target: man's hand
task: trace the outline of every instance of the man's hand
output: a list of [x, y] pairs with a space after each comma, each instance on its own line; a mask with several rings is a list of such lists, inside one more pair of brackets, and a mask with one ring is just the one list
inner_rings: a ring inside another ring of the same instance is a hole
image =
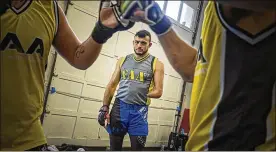
[[120, 3], [116, 1], [112, 1], [108, 0], [109, 1], [103, 0], [102, 0], [100, 4], [99, 16], [99, 20], [98, 20], [92, 33], [92, 37], [97, 43], [102, 44], [106, 42], [112, 35], [118, 31], [124, 31], [129, 29], [134, 26], [134, 22], [125, 19], [121, 19], [120, 17], [121, 15], [120, 8]]
[[100, 15], [100, 22], [101, 22], [103, 26], [110, 28], [114, 28], [113, 29], [117, 26], [119, 25], [119, 24], [116, 18], [114, 12], [113, 14], [113, 10], [112, 7], [108, 7], [106, 8], [102, 8], [99, 15]]
[[109, 120], [110, 122], [109, 117], [109, 107], [106, 105], [105, 105], [101, 107], [99, 111], [98, 119], [98, 123], [102, 126], [106, 127], [107, 125], [108, 124], [110, 123]]
[[140, 21], [145, 23], [149, 25], [150, 27], [158, 36], [163, 35], [168, 32], [171, 28], [172, 24], [171, 22], [162, 11], [158, 4], [155, 1], [151, 0], [145, 0], [141, 1], [123, 1], [120, 7], [122, 13], [122, 17], [120, 18], [133, 21]]

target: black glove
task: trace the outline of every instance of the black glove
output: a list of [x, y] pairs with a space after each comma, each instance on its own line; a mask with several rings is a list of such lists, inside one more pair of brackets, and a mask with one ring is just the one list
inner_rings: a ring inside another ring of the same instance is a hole
[[[117, 1], [109, 1], [101, 0], [100, 5], [99, 16], [99, 20], [97, 21], [92, 33], [92, 37], [97, 43], [102, 44], [106, 42], [112, 35], [118, 31], [124, 31], [129, 29], [134, 26], [135, 23], [125, 19], [121, 19], [120, 3]], [[118, 23], [118, 26], [114, 28], [110, 28], [105, 26], [101, 23], [100, 15], [101, 11], [104, 8], [112, 8], [112, 12], [113, 12], [116, 19]]]
[[104, 105], [100, 108], [98, 118], [98, 122], [101, 126], [105, 126], [105, 119], [106, 121], [108, 114], [109, 116], [109, 106], [105, 105]]

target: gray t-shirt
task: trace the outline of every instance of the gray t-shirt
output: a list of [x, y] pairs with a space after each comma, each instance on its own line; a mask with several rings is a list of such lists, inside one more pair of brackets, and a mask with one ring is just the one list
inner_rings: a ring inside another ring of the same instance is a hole
[[155, 60], [155, 57], [151, 55], [150, 54], [140, 61], [138, 61], [134, 58], [134, 54], [131, 54], [126, 56], [121, 66], [121, 73], [119, 85], [119, 88], [117, 92], [116, 98], [117, 98], [124, 102], [129, 104], [148, 105], [150, 104], [150, 100], [147, 96], [148, 92], [153, 88], [153, 84], [154, 68], [153, 68]]

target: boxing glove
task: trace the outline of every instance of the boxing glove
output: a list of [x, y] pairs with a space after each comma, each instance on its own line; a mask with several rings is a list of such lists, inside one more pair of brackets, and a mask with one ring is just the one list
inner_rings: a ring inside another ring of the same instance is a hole
[[[97, 21], [95, 26], [91, 35], [92, 37], [97, 43], [102, 44], [106, 42], [113, 34], [119, 31], [122, 31], [127, 30], [134, 26], [135, 23], [131, 21], [125, 19], [121, 19], [120, 5], [119, 1], [111, 1], [101, 0], [100, 4], [99, 15], [99, 20]], [[114, 22], [114, 16], [118, 24], [114, 27], [108, 27], [108, 25], [103, 24], [106, 23]]]
[[105, 126], [105, 121], [107, 118], [109, 114], [109, 107], [110, 106], [104, 105], [100, 108], [98, 118], [98, 122], [101, 126]]
[[[151, 0], [138, 0], [134, 1], [123, 1], [121, 5], [120, 6], [121, 14], [122, 12], [121, 18], [124, 19], [134, 21], [141, 21], [149, 25], [152, 30], [153, 31], [159, 36], [160, 36], [166, 33], [171, 29], [172, 25], [172, 24], [168, 17], [164, 14], [159, 6], [155, 1]], [[139, 16], [136, 16], [137, 11], [143, 11], [143, 15]]]

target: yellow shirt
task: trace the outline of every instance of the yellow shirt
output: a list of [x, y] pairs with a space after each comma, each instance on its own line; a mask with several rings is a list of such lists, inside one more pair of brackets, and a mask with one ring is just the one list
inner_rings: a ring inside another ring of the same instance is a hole
[[57, 4], [55, 1], [45, 0], [28, 0], [20, 9], [12, 8], [8, 9], [6, 13], [1, 16], [1, 43], [0, 47], [1, 55], [1, 143], [2, 141], [1, 150], [26, 150], [46, 143], [43, 130], [41, 125], [40, 118], [43, 109], [44, 87], [44, 79], [45, 67], [52, 42], [58, 27], [58, 17]]
[[[276, 42], [275, 23], [255, 35], [250, 34], [244, 30], [228, 22], [221, 12], [221, 6], [211, 0], [207, 6], [205, 11], [201, 37], [201, 44], [198, 53], [198, 61], [196, 67], [190, 104], [190, 133], [186, 148], [187, 151], [216, 150], [275, 150], [275, 117], [275, 98], [272, 100], [272, 89], [276, 79], [276, 68], [275, 64], [276, 54], [275, 46]], [[263, 16], [263, 20], [268, 19]], [[251, 20], [250, 16], [246, 19]]]

